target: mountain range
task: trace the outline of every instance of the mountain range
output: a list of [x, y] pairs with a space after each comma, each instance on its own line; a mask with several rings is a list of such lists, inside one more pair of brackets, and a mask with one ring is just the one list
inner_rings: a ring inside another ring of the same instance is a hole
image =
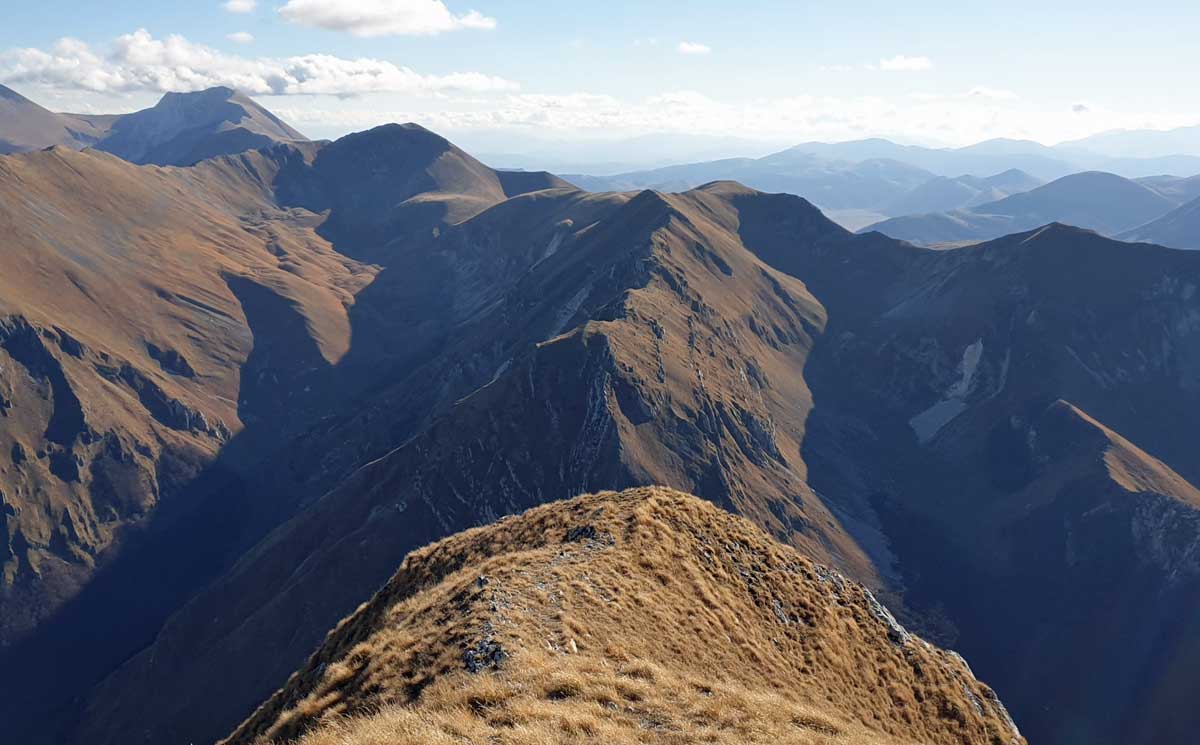
[[1062, 222], [1114, 236], [1162, 217], [1180, 205], [1171, 186], [1184, 191], [1187, 187], [1158, 179], [1150, 184], [1140, 183], [1112, 174], [1099, 172], [1085, 172], [1064, 177], [1039, 187], [975, 207], [944, 212], [896, 217], [869, 226], [864, 230], [876, 230], [893, 237], [924, 245], [932, 245], [989, 240], [1011, 233], [1029, 230], [1051, 222]]
[[[1010, 221], [1006, 204], [997, 219], [978, 209], [1046, 184], [1047, 180], [1062, 182], [1047, 193], [1063, 192], [1079, 186], [1078, 193], [1070, 197], [1062, 193], [1054, 201], [1075, 199], [1086, 204], [1095, 196], [1091, 191], [1104, 188], [1083, 178], [1072, 181], [1063, 178], [1101, 170], [1133, 180], [1181, 205], [1180, 193], [1191, 191], [1200, 168], [1200, 157], [1188, 155], [1140, 159], [1103, 156], [1076, 146], [1052, 148], [1028, 141], [992, 140], [959, 149], [937, 149], [873, 139], [838, 143], [807, 143], [761, 158], [737, 158], [674, 166], [609, 176], [565, 175], [565, 179], [592, 192], [650, 188], [662, 191], [684, 191], [714, 180], [733, 179], [757, 189], [802, 194], [850, 230], [879, 225], [887, 218], [923, 216], [920, 224], [884, 223], [879, 229], [897, 229], [897, 235], [929, 243], [990, 238], [1054, 220], [1073, 221], [1080, 210], [1030, 214], [1027, 220]], [[972, 211], [990, 217], [973, 218]], [[1145, 221], [1161, 216], [1162, 212], [1147, 217]], [[1125, 225], [1115, 232], [1135, 226]]]
[[1009, 196], [1029, 191], [1043, 185], [1043, 181], [1017, 169], [1011, 169], [988, 177], [964, 175], [953, 178], [941, 176], [933, 178], [900, 197], [885, 207], [883, 211], [887, 215], [898, 216], [967, 209], [1000, 200]]
[[[852, 234], [801, 197], [719, 180], [682, 191], [584, 191], [549, 173], [496, 171], [418, 125], [389, 125], [328, 142], [286, 141], [173, 169], [137, 165], [96, 149], [61, 147], [0, 157], [0, 407], [0, 683], [6, 735], [26, 743], [163, 743], [308, 737], [313, 745], [419, 725], [430, 738], [455, 715], [480, 735], [565, 721], [620, 742], [763, 718], [768, 734], [853, 741], [1020, 742], [998, 700], [1030, 741], [1075, 744], [1187, 742], [1200, 721], [1190, 702], [1200, 641], [1200, 480], [1189, 424], [1200, 412], [1200, 253], [1118, 241], [1055, 221], [955, 250], [932, 250], [876, 232]], [[1143, 184], [1083, 173], [1116, 206], [1172, 209], [1190, 186], [1174, 179]], [[1069, 200], [1056, 182], [1030, 190], [1018, 215]], [[852, 171], [902, 181], [915, 169], [885, 161]], [[822, 169], [821, 156], [794, 152], [773, 162]], [[962, 653], [967, 664], [919, 639]]]

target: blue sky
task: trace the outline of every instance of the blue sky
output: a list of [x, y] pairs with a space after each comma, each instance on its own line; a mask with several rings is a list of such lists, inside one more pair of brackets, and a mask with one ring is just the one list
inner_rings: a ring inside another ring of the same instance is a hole
[[58, 110], [123, 111], [150, 105], [164, 91], [224, 83], [242, 86], [311, 135], [329, 137], [394, 119], [409, 119], [498, 148], [519, 148], [535, 140], [591, 141], [663, 132], [681, 136], [736, 137], [771, 145], [814, 139], [837, 140], [879, 135], [915, 142], [963, 144], [1001, 135], [1050, 143], [1121, 126], [1163, 128], [1200, 123], [1200, 95], [1191, 79], [1200, 64], [1200, 4], [1173, 0], [1136, 3], [1064, 2], [754, 2], [575, 2], [528, 0], [259, 0], [165, 2], [41, 0], [6, 9], [0, 32], [0, 81]]

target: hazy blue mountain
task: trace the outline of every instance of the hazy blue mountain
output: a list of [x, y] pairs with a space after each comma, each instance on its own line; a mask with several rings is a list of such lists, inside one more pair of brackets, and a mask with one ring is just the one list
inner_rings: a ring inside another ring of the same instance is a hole
[[1167, 130], [1112, 130], [1076, 140], [1061, 143], [1055, 149], [1068, 150], [1083, 150], [1115, 158], [1155, 158], [1182, 154], [1200, 156], [1200, 125]]
[[786, 146], [786, 142], [769, 142], [729, 136], [713, 136], [681, 133], [667, 134], [659, 133], [619, 139], [558, 139], [509, 133], [461, 132], [455, 138], [490, 166], [501, 169], [548, 170], [560, 173], [583, 173], [601, 176], [607, 176], [688, 163], [696, 163], [736, 157], [757, 158], [778, 151]]
[[953, 178], [937, 177], [921, 185], [888, 205], [882, 212], [890, 216], [943, 212], [969, 208], [999, 200], [1010, 195], [1027, 191], [1043, 185], [1044, 181], [1017, 169], [1012, 169], [986, 178], [964, 175]]
[[996, 173], [1011, 169], [1018, 169], [1044, 180], [1054, 179], [1080, 170], [1077, 165], [1052, 149], [1031, 141], [997, 139], [962, 148], [933, 148], [911, 145], [901, 145], [882, 139], [869, 139], [832, 144], [811, 142], [795, 146], [790, 151], [848, 160], [861, 160], [869, 158], [887, 158], [901, 161], [942, 176], [955, 177], [963, 174], [980, 175]]
[[566, 180], [588, 191], [621, 191], [651, 188], [662, 191], [685, 191], [717, 180], [736, 180], [761, 191], [797, 194], [824, 208], [836, 210], [849, 209], [872, 209], [889, 202], [934, 178], [934, 174], [909, 164], [891, 159], [868, 159], [860, 161], [836, 160], [791, 149], [762, 158], [737, 158], [668, 167], [604, 177], [580, 175], [563, 175]]
[[1092, 230], [1107, 235], [1115, 235], [1165, 215], [1176, 206], [1175, 202], [1146, 186], [1114, 174], [1099, 172], [1086, 172], [1068, 176], [1032, 190], [967, 210], [899, 217], [883, 221], [867, 228], [897, 238], [925, 245], [955, 242], [991, 240], [1006, 234], [1028, 230], [1050, 223], [1062, 223]]
[[1122, 240], [1153, 243], [1174, 248], [1187, 249], [1200, 249], [1200, 196], [1158, 219], [1127, 232], [1119, 236]]

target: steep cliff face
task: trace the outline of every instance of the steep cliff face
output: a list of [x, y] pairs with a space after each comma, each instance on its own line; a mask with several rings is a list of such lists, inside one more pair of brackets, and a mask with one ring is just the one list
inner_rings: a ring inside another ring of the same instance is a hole
[[977, 681], [959, 657], [941, 651], [905, 631], [864, 587], [804, 557], [706, 501], [664, 489], [636, 489], [557, 502], [445, 540], [409, 555], [384, 588], [336, 627], [313, 656], [226, 741], [229, 745], [277, 742], [433, 742], [448, 737], [517, 742], [566, 737], [618, 743], [673, 742], [681, 736], [719, 743], [819, 742], [1023, 743], [1023, 739], [991, 689]]

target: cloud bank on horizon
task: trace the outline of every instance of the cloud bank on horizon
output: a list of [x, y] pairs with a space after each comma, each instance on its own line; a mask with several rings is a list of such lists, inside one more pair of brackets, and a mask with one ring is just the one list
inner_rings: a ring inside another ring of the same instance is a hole
[[[959, 145], [995, 137], [1027, 138], [1050, 143], [1116, 128], [1166, 128], [1198, 123], [1200, 107], [1123, 110], [1068, 91], [1051, 97], [1043, 90], [1024, 91], [997, 73], [968, 77], [961, 60], [942, 59], [927, 50], [895, 47], [868, 54], [833, 49], [850, 59], [829, 59], [830, 50], [746, 49], [756, 38], [732, 44], [714, 28], [695, 34], [683, 27], [673, 43], [615, 28], [594, 44], [572, 32], [557, 40], [550, 35], [530, 36], [520, 17], [510, 25], [497, 9], [463, 7], [453, 0], [287, 0], [274, 6], [247, 0], [227, 0], [212, 7], [213, 34], [204, 43], [179, 33], [158, 34], [139, 26], [113, 37], [81, 39], [69, 34], [44, 44], [0, 46], [0, 82], [20, 88], [58, 110], [121, 111], [139, 108], [161, 93], [227, 85], [261, 97], [289, 97], [270, 105], [317, 136], [332, 136], [390, 121], [410, 119], [445, 131], [509, 132], [551, 137], [612, 138], [654, 133], [736, 137], [766, 141], [841, 140], [880, 136], [921, 143]], [[796, 69], [780, 83], [761, 83], [775, 68], [744, 66], [748, 54], [753, 61], [775, 55]], [[633, 69], [634, 56], [655, 72], [650, 76]], [[533, 49], [540, 53], [536, 65], [525, 59]], [[499, 52], [476, 52], [479, 44]], [[642, 32], [658, 30], [648, 21]]]

